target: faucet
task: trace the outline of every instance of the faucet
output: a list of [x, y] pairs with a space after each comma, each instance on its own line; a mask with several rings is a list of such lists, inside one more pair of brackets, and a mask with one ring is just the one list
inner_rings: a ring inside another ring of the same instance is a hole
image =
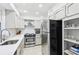
[[[3, 32], [7, 31], [10, 37], [10, 32], [6, 29], [1, 30], [1, 42], [5, 40], [5, 38], [3, 39]], [[4, 36], [6, 36], [5, 34]], [[5, 33], [6, 34], [6, 33]]]

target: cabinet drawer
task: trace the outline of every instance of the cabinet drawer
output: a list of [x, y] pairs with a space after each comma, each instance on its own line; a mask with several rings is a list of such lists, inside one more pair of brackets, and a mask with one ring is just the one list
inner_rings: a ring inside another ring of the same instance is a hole
[[70, 3], [72, 4], [67, 4], [66, 7], [66, 15], [69, 16], [79, 13], [79, 3]]

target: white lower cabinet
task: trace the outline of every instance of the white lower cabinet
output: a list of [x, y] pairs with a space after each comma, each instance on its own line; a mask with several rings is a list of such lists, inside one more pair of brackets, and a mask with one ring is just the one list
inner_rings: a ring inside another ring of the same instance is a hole
[[36, 44], [37, 45], [41, 44], [41, 38], [40, 34], [36, 34], [36, 40], [35, 38], [36, 42], [35, 40]]
[[23, 47], [22, 46], [18, 48], [17, 51], [17, 55], [22, 55], [23, 51]]
[[15, 52], [15, 55], [22, 55], [23, 53], [24, 45], [24, 41], [23, 39], [19, 46]]
[[20, 46], [17, 50], [17, 55], [20, 55], [21, 53], [21, 48]]

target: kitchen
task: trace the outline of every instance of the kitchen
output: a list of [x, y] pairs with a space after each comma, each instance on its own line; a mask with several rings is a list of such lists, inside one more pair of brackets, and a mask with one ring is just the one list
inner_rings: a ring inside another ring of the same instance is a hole
[[[78, 22], [79, 18], [79, 3], [0, 3], [0, 55], [79, 55], [78, 49], [79, 47], [79, 41], [78, 43], [79, 39], [78, 35], [79, 33], [79, 20]], [[76, 50], [78, 51], [75, 51]]]

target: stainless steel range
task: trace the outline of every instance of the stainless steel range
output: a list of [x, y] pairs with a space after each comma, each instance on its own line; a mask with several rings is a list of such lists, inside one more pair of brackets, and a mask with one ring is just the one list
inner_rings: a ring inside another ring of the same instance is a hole
[[30, 45], [34, 46], [35, 44], [35, 36], [36, 36], [33, 32], [32, 34], [26, 33], [24, 36], [24, 37], [26, 48], [28, 44], [30, 47]]

